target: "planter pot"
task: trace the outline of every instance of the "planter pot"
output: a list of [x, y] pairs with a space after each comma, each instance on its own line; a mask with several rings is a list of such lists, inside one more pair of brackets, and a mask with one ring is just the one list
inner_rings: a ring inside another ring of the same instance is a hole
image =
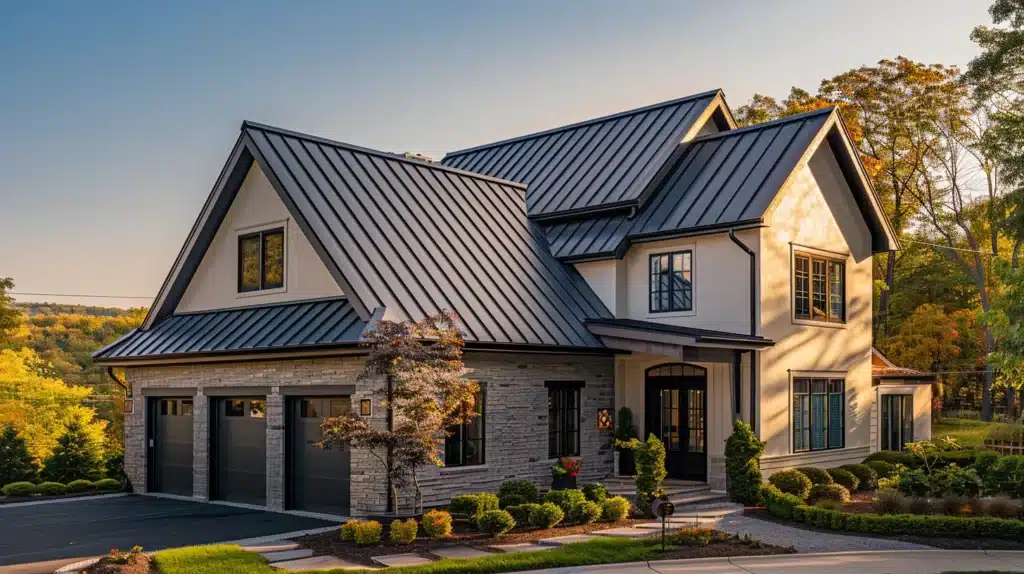
[[632, 449], [619, 449], [619, 463], [618, 465], [619, 475], [624, 476], [634, 476], [636, 473], [635, 458], [635, 451]]
[[553, 478], [551, 490], [560, 490], [573, 489], [577, 488], [577, 476], [565, 476], [567, 477]]

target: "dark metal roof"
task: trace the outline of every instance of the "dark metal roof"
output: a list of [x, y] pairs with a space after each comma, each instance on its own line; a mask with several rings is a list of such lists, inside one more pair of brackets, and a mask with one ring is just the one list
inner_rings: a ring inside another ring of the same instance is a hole
[[148, 330], [134, 330], [117, 341], [94, 354], [94, 359], [103, 360], [141, 358], [158, 358], [168, 356], [248, 352], [330, 346], [348, 343], [358, 343], [367, 323], [361, 320], [346, 298], [321, 300], [173, 315], [166, 318]]
[[786, 180], [833, 112], [833, 107], [699, 138], [680, 145], [683, 151], [641, 211], [632, 220], [620, 214], [558, 223], [545, 227], [554, 256], [565, 259], [620, 255], [630, 241], [649, 239], [685, 231], [711, 230], [758, 222]]
[[512, 139], [449, 153], [442, 161], [445, 165], [524, 183], [527, 187], [527, 209], [531, 217], [560, 215], [641, 204], [644, 193], [687, 133], [720, 92], [716, 90]]
[[613, 318], [611, 319], [594, 319], [586, 321], [588, 325], [603, 325], [647, 332], [680, 335], [695, 338], [698, 342], [721, 343], [726, 343], [730, 342], [760, 344], [766, 346], [774, 345], [774, 341], [760, 336], [697, 328], [677, 325], [673, 325], [633, 319]]
[[308, 237], [314, 235], [326, 258], [335, 264], [345, 282], [345, 293], [370, 310], [384, 308], [388, 319], [417, 319], [446, 310], [459, 314], [467, 342], [570, 347], [602, 347], [582, 322], [587, 318], [610, 317], [609, 312], [577, 272], [551, 257], [541, 229], [527, 218], [522, 185], [457, 169], [247, 122], [241, 128], [254, 156]]

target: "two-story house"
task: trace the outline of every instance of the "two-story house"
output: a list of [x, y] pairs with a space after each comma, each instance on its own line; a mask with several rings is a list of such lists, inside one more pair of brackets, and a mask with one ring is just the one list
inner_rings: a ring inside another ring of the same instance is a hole
[[362, 369], [362, 335], [379, 320], [417, 318], [444, 310], [457, 312], [466, 340], [465, 362], [481, 385], [480, 416], [445, 440], [446, 466], [420, 479], [427, 503], [444, 503], [455, 493], [491, 489], [510, 476], [549, 482], [549, 467], [560, 455], [582, 459], [582, 480], [596, 480], [613, 472], [612, 427], [615, 409], [630, 406], [644, 436], [651, 432], [666, 442], [668, 474], [724, 488], [724, 443], [735, 417], [750, 421], [767, 446], [761, 466], [769, 473], [802, 463], [830, 466], [859, 461], [876, 446], [871, 363], [872, 255], [898, 246], [837, 111], [828, 109], [738, 129], [720, 91], [714, 91], [449, 154], [438, 164], [247, 122], [142, 327], [96, 354], [97, 362], [124, 367], [135, 407], [126, 418], [126, 469], [136, 490], [291, 509], [357, 514], [381, 508], [384, 494], [378, 463], [368, 454], [315, 448], [320, 418], [347, 408], [382, 422], [377, 386], [355, 379]]

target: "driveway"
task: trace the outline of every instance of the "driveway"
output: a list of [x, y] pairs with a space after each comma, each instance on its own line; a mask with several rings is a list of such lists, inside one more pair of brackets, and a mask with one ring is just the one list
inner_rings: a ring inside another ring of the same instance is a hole
[[32, 572], [28, 567], [10, 568], [11, 565], [46, 562], [60, 559], [85, 558], [104, 554], [111, 548], [127, 549], [139, 544], [147, 551], [180, 546], [220, 542], [266, 536], [337, 525], [332, 522], [312, 518], [227, 506], [132, 495], [123, 497], [20, 506], [16, 505], [0, 506], [0, 572]]

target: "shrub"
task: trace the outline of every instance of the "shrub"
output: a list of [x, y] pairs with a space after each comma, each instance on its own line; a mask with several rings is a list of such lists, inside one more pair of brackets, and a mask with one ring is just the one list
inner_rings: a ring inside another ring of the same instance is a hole
[[493, 494], [480, 492], [482, 493], [475, 493], [458, 495], [453, 498], [449, 506], [449, 510], [454, 513], [465, 515], [474, 520], [478, 519], [485, 512], [499, 509], [499, 502], [497, 496]]
[[983, 511], [986, 515], [997, 518], [1014, 519], [1020, 515], [1021, 511], [1021, 506], [1020, 501], [1003, 496], [998, 496], [985, 501], [983, 505]]
[[646, 514], [649, 510], [651, 501], [655, 492], [659, 491], [662, 483], [666, 476], [665, 461], [666, 452], [663, 444], [654, 434], [650, 434], [646, 442], [641, 444], [635, 449], [636, 465], [636, 474], [635, 481], [637, 493], [637, 504]]
[[16, 432], [12, 425], [6, 425], [0, 433], [0, 485], [6, 485], [10, 483], [35, 481], [38, 474], [38, 466], [29, 452], [26, 440]]
[[603, 520], [610, 521], [617, 521], [625, 519], [629, 516], [631, 508], [631, 503], [624, 497], [620, 496], [616, 496], [605, 499], [602, 503], [602, 512], [601, 516]]
[[815, 508], [836, 511], [840, 511], [843, 507], [843, 503], [838, 500], [830, 499], [821, 499], [814, 504]]
[[444, 538], [450, 535], [452, 531], [452, 517], [448, 512], [441, 510], [434, 509], [424, 514], [422, 518], [422, 525], [425, 533], [432, 538]]
[[759, 460], [766, 444], [756, 438], [749, 424], [737, 419], [733, 426], [733, 432], [727, 440], [725, 449], [726, 463], [726, 472], [728, 480], [728, 492], [731, 499], [736, 502], [751, 505], [757, 502], [763, 481], [759, 465]]
[[532, 509], [529, 513], [529, 522], [531, 526], [548, 529], [553, 527], [563, 521], [565, 515], [561, 508], [554, 504], [549, 502], [545, 502]]
[[775, 516], [788, 519], [793, 518], [793, 513], [794, 509], [802, 505], [803, 501], [796, 495], [784, 493], [780, 489], [773, 485], [765, 485], [760, 492], [760, 496], [761, 502], [769, 513]]
[[850, 493], [846, 488], [838, 484], [819, 484], [813, 486], [808, 499], [813, 503], [823, 499], [836, 500], [843, 503], [849, 502], [850, 498]]
[[928, 498], [924, 497], [913, 497], [909, 499], [907, 506], [907, 510], [910, 514], [919, 515], [927, 515], [932, 514], [933, 510], [932, 504]]
[[862, 490], [874, 489], [877, 485], [878, 473], [869, 466], [865, 464], [850, 464], [838, 467], [853, 474], [859, 480], [859, 488]]
[[52, 481], [44, 482], [37, 486], [37, 491], [43, 495], [59, 495], [67, 493], [67, 488], [63, 483]]
[[84, 492], [89, 491], [94, 489], [94, 484], [88, 480], [80, 479], [71, 482], [67, 484], [67, 492], [74, 493]]
[[601, 518], [602, 512], [602, 506], [598, 503], [587, 500], [574, 507], [569, 514], [571, 522], [581, 524], [589, 524], [595, 522]]
[[513, 479], [502, 482], [497, 494], [499, 501], [504, 498], [515, 496], [520, 497], [520, 502], [515, 504], [536, 503], [538, 496], [538, 491], [536, 486], [532, 481], [519, 479]]
[[354, 527], [354, 540], [359, 545], [367, 545], [381, 543], [383, 527], [379, 522], [372, 520], [367, 521], [357, 521]]
[[410, 544], [416, 539], [419, 526], [415, 519], [410, 518], [405, 521], [397, 520], [393, 520], [390, 525], [389, 532], [390, 539], [393, 543], [400, 544]]
[[102, 476], [101, 446], [92, 438], [78, 422], [73, 422], [68, 425], [50, 456], [45, 459], [42, 477], [48, 481], [68, 481], [83, 477], [97, 479]]
[[878, 451], [865, 458], [863, 462], [866, 464], [876, 461], [883, 461], [895, 467], [896, 464], [902, 464], [908, 467], [917, 467], [921, 462], [913, 455], [907, 452], [891, 451]]
[[978, 473], [983, 479], [991, 469], [998, 461], [1001, 458], [998, 454], [992, 451], [979, 451], [975, 456], [973, 467]]
[[947, 495], [939, 499], [937, 505], [943, 515], [957, 516], [968, 514], [967, 497], [956, 495]]
[[958, 496], [965, 497], [975, 497], [979, 495], [983, 485], [982, 480], [977, 471], [973, 468], [950, 467], [948, 474], [948, 481], [949, 491]]
[[1024, 495], [1024, 456], [1017, 455], [1003, 456], [990, 468], [983, 481], [984, 489], [987, 494], [1005, 494], [1019, 497]]
[[687, 546], [706, 546], [714, 542], [725, 542], [728, 538], [726, 534], [709, 528], [701, 527], [684, 527], [672, 535], [672, 540], [677, 543]]
[[802, 500], [807, 498], [811, 490], [812, 484], [809, 478], [797, 470], [791, 469], [778, 472], [772, 475], [769, 479], [769, 483], [773, 485], [784, 493], [796, 496]]
[[340, 528], [340, 536], [343, 541], [355, 541], [355, 529], [360, 520], [347, 520]]
[[926, 496], [932, 491], [932, 485], [927, 474], [922, 469], [912, 469], [899, 474], [896, 485], [897, 490], [903, 494], [909, 496]]
[[607, 490], [605, 486], [599, 483], [583, 484], [582, 491], [586, 499], [592, 502], [599, 503], [603, 502], [608, 496]]
[[124, 467], [124, 457], [123, 453], [114, 453], [106, 456], [103, 460], [103, 467], [104, 477], [122, 482], [125, 478]]
[[800, 472], [809, 478], [813, 486], [827, 484], [834, 484], [834, 480], [828, 471], [814, 467], [798, 467], [796, 470]]
[[105, 478], [100, 480], [91, 483], [94, 490], [118, 490], [122, 488], [122, 482], [113, 478]]
[[506, 509], [512, 506], [517, 506], [528, 502], [525, 497], [517, 494], [507, 494], [503, 496], [499, 496], [499, 502], [498, 509]]
[[14, 482], [6, 485], [0, 490], [4, 496], [15, 497], [24, 497], [31, 496], [38, 493], [38, 490], [36, 486], [30, 482], [22, 481], [18, 482]]
[[865, 462], [864, 465], [872, 469], [877, 475], [878, 479], [889, 478], [895, 473], [896, 469], [895, 465], [886, 461], [880, 460]]
[[904, 495], [897, 492], [878, 492], [875, 498], [874, 505], [875, 512], [879, 514], [903, 514], [908, 512], [908, 503]]
[[563, 512], [565, 516], [571, 516], [573, 508], [586, 501], [586, 499], [582, 491], [578, 489], [567, 489], [565, 490], [552, 490], [547, 492], [543, 498], [544, 503], [551, 503], [559, 507]]
[[623, 406], [619, 409], [617, 417], [617, 424], [615, 434], [616, 439], [622, 441], [628, 441], [637, 438], [637, 429], [634, 423], [633, 411], [628, 407]]
[[500, 537], [515, 527], [516, 522], [508, 512], [501, 510], [489, 510], [477, 519], [477, 527], [480, 532], [487, 533], [495, 537]]
[[527, 525], [530, 523], [529, 518], [531, 512], [541, 505], [534, 503], [521, 504], [523, 505], [510, 506], [504, 509], [504, 510], [508, 512], [519, 525]]
[[833, 468], [826, 470], [836, 484], [839, 484], [843, 486], [850, 492], [856, 491], [860, 483], [859, 479], [851, 472], [847, 470], [839, 468]]

